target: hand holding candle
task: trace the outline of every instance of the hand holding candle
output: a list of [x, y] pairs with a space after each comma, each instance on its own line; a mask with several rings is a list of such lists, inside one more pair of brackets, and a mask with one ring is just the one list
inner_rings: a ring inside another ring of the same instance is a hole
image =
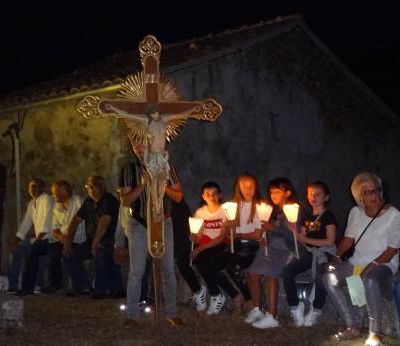
[[[285, 204], [283, 207], [283, 211], [287, 219], [290, 223], [296, 223], [298, 219], [299, 209], [299, 205], [296, 203], [292, 204]], [[299, 258], [298, 246], [296, 234], [294, 234], [295, 249], [297, 258]], [[297, 232], [296, 228], [293, 232]]]
[[273, 208], [271, 205], [264, 203], [259, 203], [261, 204], [257, 204], [256, 206], [258, 217], [259, 218], [261, 222], [268, 222], [270, 218]]
[[[260, 218], [261, 223], [264, 223], [269, 221], [273, 208], [272, 206], [265, 203], [259, 203], [261, 204], [257, 204], [256, 207], [259, 220]], [[264, 231], [262, 236], [265, 240], [265, 249], [264, 247], [265, 256], [268, 256], [268, 245], [266, 241], [266, 234]]]
[[[227, 220], [231, 221], [235, 220], [237, 211], [237, 206], [238, 206], [236, 202], [225, 202], [222, 206], [223, 209], [227, 218]], [[230, 227], [231, 253], [234, 253], [234, 244], [233, 233], [233, 229], [234, 228]]]
[[[196, 235], [198, 234], [202, 226], [203, 226], [204, 220], [200, 218], [190, 217], [189, 218], [189, 225], [191, 234]], [[192, 240], [191, 252], [193, 252], [194, 247], [194, 243]], [[190, 266], [192, 266], [193, 258], [191, 258], [190, 261]]]

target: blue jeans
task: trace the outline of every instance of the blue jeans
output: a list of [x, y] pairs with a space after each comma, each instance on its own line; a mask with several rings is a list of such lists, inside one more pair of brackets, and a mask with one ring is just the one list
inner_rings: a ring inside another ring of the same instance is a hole
[[113, 245], [104, 243], [98, 250], [95, 256], [92, 255], [91, 250], [91, 243], [87, 241], [81, 244], [74, 244], [72, 250], [72, 254], [68, 257], [65, 260], [72, 283], [74, 291], [81, 292], [90, 287], [89, 279], [83, 265], [83, 261], [93, 258], [95, 267], [95, 279], [94, 292], [97, 294], [106, 294], [121, 291], [122, 287], [122, 283], [120, 267], [115, 264], [113, 260]]
[[25, 268], [23, 272], [22, 281], [22, 291], [32, 292], [34, 291], [36, 279], [38, 271], [40, 258], [48, 254], [48, 248], [49, 244], [47, 239], [43, 240], [38, 240], [32, 243], [30, 247], [30, 253], [27, 258]]
[[[21, 268], [22, 260], [27, 258], [30, 254], [31, 249], [31, 245], [29, 239], [28, 240], [24, 240], [20, 242], [15, 251], [10, 257], [10, 262], [8, 276], [10, 289], [17, 290], [21, 288], [19, 284], [19, 280]], [[43, 261], [39, 260], [39, 267], [36, 278], [36, 286], [43, 287], [44, 283], [44, 268]]]
[[[143, 275], [145, 271], [147, 254], [147, 231], [145, 227], [132, 218], [131, 229], [128, 236], [128, 243], [130, 263], [130, 268], [127, 287], [127, 317], [134, 319], [138, 319], [139, 315], [139, 303], [141, 292], [141, 284]], [[173, 232], [171, 218], [165, 220], [164, 229], [165, 253], [161, 260], [161, 271], [163, 283], [163, 288], [165, 304], [165, 309], [167, 318], [171, 318], [176, 317], [177, 313], [176, 301], [177, 297], [177, 285], [174, 267]]]

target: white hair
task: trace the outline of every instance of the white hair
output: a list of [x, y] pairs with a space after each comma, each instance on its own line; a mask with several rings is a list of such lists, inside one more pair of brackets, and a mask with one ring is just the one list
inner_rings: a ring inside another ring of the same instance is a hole
[[363, 199], [362, 190], [361, 188], [363, 183], [367, 181], [372, 181], [375, 183], [376, 187], [380, 189], [379, 194], [380, 198], [383, 198], [382, 184], [382, 180], [381, 179], [377, 174], [370, 172], [362, 172], [355, 177], [351, 185], [351, 191], [354, 198], [356, 202], [361, 207], [364, 203]]

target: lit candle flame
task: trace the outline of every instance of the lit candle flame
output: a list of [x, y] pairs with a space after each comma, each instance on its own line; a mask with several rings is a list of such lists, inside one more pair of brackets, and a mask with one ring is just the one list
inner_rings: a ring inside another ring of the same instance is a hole
[[204, 220], [200, 218], [190, 217], [189, 216], [189, 220], [190, 232], [193, 234], [198, 234], [204, 222]]
[[259, 217], [260, 221], [266, 222], [269, 221], [273, 208], [272, 206], [263, 202], [263, 203], [258, 204], [256, 205], [258, 217]]
[[224, 202], [226, 203], [222, 204], [222, 208], [224, 209], [227, 219], [231, 221], [236, 219], [237, 203], [235, 202]]
[[287, 219], [290, 223], [296, 223], [298, 219], [299, 210], [299, 206], [296, 202], [295, 204], [285, 204], [283, 207], [283, 211]]

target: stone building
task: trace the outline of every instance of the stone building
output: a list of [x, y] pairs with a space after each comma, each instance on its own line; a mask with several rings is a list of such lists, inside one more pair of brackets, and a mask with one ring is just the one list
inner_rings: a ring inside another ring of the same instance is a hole
[[[184, 99], [193, 100], [214, 97], [223, 105], [224, 111], [216, 124], [190, 120], [178, 138], [170, 146], [170, 156], [179, 170], [186, 197], [191, 207], [196, 208], [199, 188], [205, 180], [215, 180], [222, 185], [225, 197], [230, 197], [234, 176], [249, 170], [258, 177], [264, 196], [267, 180], [279, 176], [291, 178], [302, 197], [306, 182], [318, 179], [326, 180], [332, 191], [332, 208], [337, 214], [342, 228], [352, 200], [348, 188], [354, 175], [366, 169], [379, 173], [390, 186], [392, 201], [398, 205], [400, 201], [399, 163], [398, 118], [369, 88], [341, 63], [298, 17], [288, 17], [164, 46], [161, 57], [161, 69], [166, 76], [174, 81]], [[57, 179], [70, 180], [81, 192], [85, 176], [94, 173], [106, 176], [111, 192], [117, 186], [119, 168], [126, 160], [128, 151], [125, 139], [123, 123], [114, 119], [84, 120], [75, 111], [76, 102], [85, 95], [113, 96], [119, 88], [119, 83], [129, 74], [141, 70], [139, 55], [137, 51], [115, 55], [104, 61], [24, 90], [20, 90], [0, 98], [0, 133], [4, 132], [18, 117], [21, 123], [20, 144], [21, 183], [23, 192], [28, 179], [33, 176], [40, 176], [48, 183]], [[6, 199], [6, 228], [10, 234], [15, 231], [15, 176], [10, 173]], [[12, 149], [10, 137], [0, 137], [1, 162], [11, 171]], [[24, 191], [22, 195], [23, 210], [26, 204]]]

